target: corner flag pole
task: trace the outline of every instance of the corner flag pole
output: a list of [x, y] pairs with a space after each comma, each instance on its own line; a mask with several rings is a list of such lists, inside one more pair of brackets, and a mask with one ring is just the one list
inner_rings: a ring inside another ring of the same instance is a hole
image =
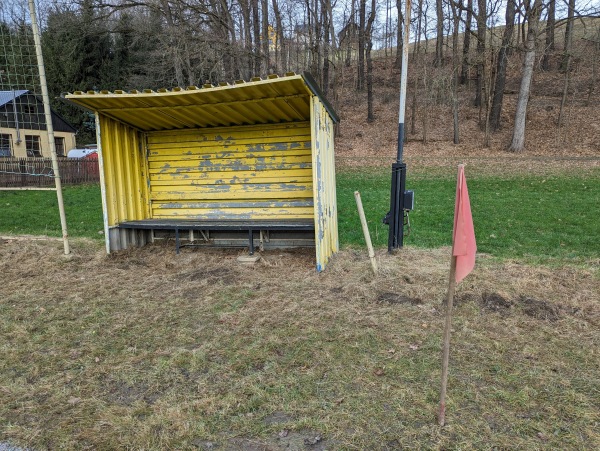
[[445, 426], [446, 397], [449, 361], [452, 310], [455, 291], [457, 284], [472, 271], [475, 265], [476, 251], [476, 243], [468, 190], [464, 170], [464, 165], [460, 164], [458, 170], [452, 242], [451, 262], [448, 291], [447, 295], [446, 314], [443, 343], [442, 376], [438, 422], [439, 426]]
[[403, 161], [403, 152], [405, 132], [405, 116], [407, 84], [408, 49], [410, 30], [411, 0], [406, 0], [405, 5], [404, 30], [402, 48], [402, 58], [400, 84], [399, 119], [398, 126], [398, 132], [397, 155], [396, 162], [392, 164], [392, 173], [390, 202], [389, 225], [388, 250], [390, 253], [395, 249], [403, 247], [404, 229], [404, 195], [406, 175], [406, 165]]
[[446, 398], [448, 375], [449, 361], [450, 344], [451, 326], [453, 303], [456, 286], [456, 267], [457, 257], [452, 254], [447, 296], [446, 301], [446, 313], [443, 340], [443, 348], [442, 377], [440, 397], [440, 404], [438, 414], [438, 422], [439, 426], [445, 426], [445, 420]]
[[40, 32], [35, 9], [34, 0], [28, 0], [28, 2], [36, 52], [45, 117], [46, 127], [51, 154], [54, 177], [61, 224], [64, 248], [64, 255], [70, 254], [70, 250], [68, 238], [68, 233], [62, 193], [62, 187], [55, 145], [55, 141], [50, 104], [41, 43]]

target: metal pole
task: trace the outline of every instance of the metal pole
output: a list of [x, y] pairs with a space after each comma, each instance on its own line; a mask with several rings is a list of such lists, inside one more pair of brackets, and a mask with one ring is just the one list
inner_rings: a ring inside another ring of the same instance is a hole
[[67, 226], [62, 193], [62, 188], [58, 163], [56, 154], [55, 141], [46, 77], [41, 44], [40, 31], [38, 25], [35, 7], [33, 0], [28, 0], [36, 53], [40, 80], [48, 139], [51, 155], [58, 204], [63, 237], [64, 253], [66, 255], [70, 254]]
[[405, 5], [405, 14], [402, 55], [401, 69], [400, 88], [399, 115], [398, 136], [397, 163], [402, 163], [403, 157], [403, 152], [405, 133], [404, 129], [406, 104], [407, 84], [407, 72], [409, 49], [410, 21], [411, 11], [411, 0], [406, 0]]
[[393, 250], [403, 246], [404, 227], [404, 194], [406, 174], [406, 165], [403, 161], [403, 153], [405, 133], [405, 117], [407, 85], [407, 69], [408, 63], [411, 5], [411, 0], [406, 0], [405, 6], [404, 29], [402, 49], [402, 61], [400, 83], [399, 118], [398, 125], [398, 132], [397, 155], [396, 161], [392, 166], [392, 174], [390, 200], [388, 251], [390, 254]]

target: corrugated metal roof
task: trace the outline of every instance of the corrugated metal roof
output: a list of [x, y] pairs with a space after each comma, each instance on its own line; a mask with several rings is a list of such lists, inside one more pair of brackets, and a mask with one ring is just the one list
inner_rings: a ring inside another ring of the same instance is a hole
[[162, 89], [158, 91], [147, 90], [141, 91], [99, 91], [77, 92], [64, 96], [67, 100], [82, 107], [95, 111], [144, 131], [274, 123], [310, 120], [310, 96], [315, 95], [321, 98], [333, 120], [337, 123], [338, 117], [329, 104], [324, 98], [309, 75], [288, 74], [285, 78], [272, 75], [266, 79], [254, 78], [249, 83], [241, 80], [232, 84], [222, 83], [217, 86], [208, 84], [201, 87], [175, 88], [171, 90]]
[[29, 92], [26, 90], [16, 90], [14, 91], [0, 91], [0, 107], [3, 106], [8, 103], [13, 101], [13, 98], [17, 98]]

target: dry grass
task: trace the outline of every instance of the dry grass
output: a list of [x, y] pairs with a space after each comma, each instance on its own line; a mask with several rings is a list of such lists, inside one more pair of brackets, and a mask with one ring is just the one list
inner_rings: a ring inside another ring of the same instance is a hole
[[390, 449], [405, 447], [438, 448], [600, 448], [600, 358], [600, 319], [598, 262], [590, 262], [589, 268], [536, 268], [480, 256], [475, 272], [459, 286], [455, 316], [449, 392], [448, 426], [442, 429], [435, 425], [444, 298], [448, 266], [448, 250], [405, 249], [397, 255], [378, 254], [381, 272], [372, 277], [366, 252], [342, 251], [323, 274], [314, 273], [312, 251], [268, 252], [257, 266], [240, 266], [236, 261], [237, 251], [187, 249], [178, 257], [171, 247], [151, 246], [106, 257], [98, 243], [77, 240], [73, 258], [62, 257], [60, 243], [9, 241], [0, 243], [0, 265], [3, 276], [0, 288], [0, 423], [3, 427], [0, 438], [38, 449]]

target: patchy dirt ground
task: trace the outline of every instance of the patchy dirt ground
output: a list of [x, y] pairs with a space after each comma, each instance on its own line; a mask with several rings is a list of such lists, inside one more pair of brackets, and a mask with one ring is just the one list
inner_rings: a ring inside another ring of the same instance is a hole
[[444, 300], [448, 274], [449, 250], [404, 249], [394, 257], [378, 251], [379, 275], [372, 275], [366, 252], [346, 250], [335, 257], [324, 273], [316, 274], [311, 250], [265, 252], [257, 265], [245, 266], [237, 263], [238, 250], [186, 249], [177, 257], [172, 245], [155, 245], [107, 256], [98, 242], [74, 241], [74, 255], [63, 257], [61, 242], [4, 240], [0, 244], [0, 423], [4, 424], [0, 439], [35, 449], [218, 449], [223, 450], [336, 449], [395, 449], [414, 446], [434, 448], [491, 446], [533, 448], [599, 448], [600, 307], [598, 265], [591, 262], [589, 268], [536, 268], [479, 255], [476, 270], [460, 285], [456, 296], [447, 427], [435, 426]]

